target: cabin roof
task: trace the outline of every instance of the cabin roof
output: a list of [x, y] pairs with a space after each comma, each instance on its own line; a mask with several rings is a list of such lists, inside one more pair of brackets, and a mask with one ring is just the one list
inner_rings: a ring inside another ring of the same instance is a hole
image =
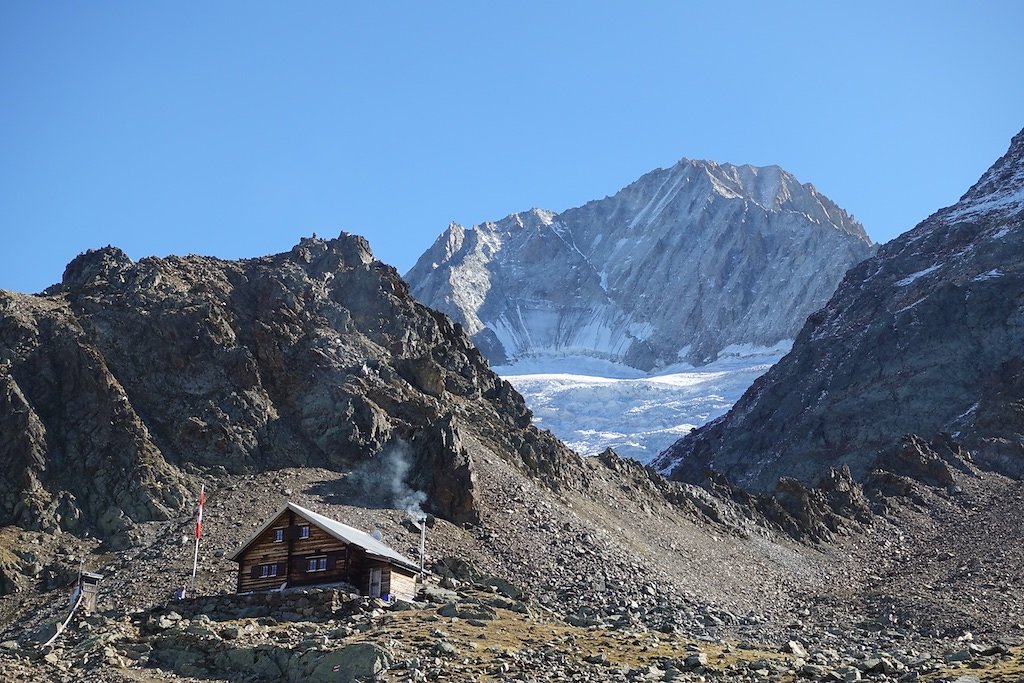
[[237, 562], [253, 542], [270, 527], [279, 516], [289, 510], [346, 544], [358, 546], [365, 550], [368, 554], [415, 571], [419, 569], [418, 564], [366, 533], [357, 529], [309, 510], [289, 501], [252, 535], [229, 559]]

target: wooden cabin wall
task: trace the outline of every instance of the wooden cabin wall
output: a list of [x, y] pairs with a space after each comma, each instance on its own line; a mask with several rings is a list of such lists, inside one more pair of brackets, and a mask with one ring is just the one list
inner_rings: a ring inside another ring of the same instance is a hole
[[398, 599], [409, 601], [414, 601], [417, 592], [416, 573], [392, 566], [390, 574], [390, 592], [392, 596]]
[[[357, 550], [348, 546], [315, 525], [310, 525], [310, 537], [306, 539], [298, 539], [294, 541], [292, 570], [289, 581], [290, 585], [300, 585], [344, 581], [348, 580], [349, 569], [347, 563], [349, 555]], [[311, 557], [318, 557], [326, 554], [328, 561], [328, 571], [307, 572], [307, 560]], [[300, 520], [303, 525], [306, 520]]]
[[381, 568], [381, 594], [388, 594], [406, 600], [414, 600], [417, 591], [416, 582], [417, 572], [399, 567], [378, 559], [362, 555], [353, 558], [352, 575], [359, 579], [351, 582], [364, 594], [368, 593], [369, 587], [369, 574], [371, 568]]
[[[286, 511], [275, 519], [271, 525], [252, 542], [244, 554], [239, 560], [239, 570], [237, 592], [243, 592], [265, 590], [276, 588], [286, 581], [286, 568], [288, 560], [288, 547], [286, 542], [275, 542], [275, 527], [286, 527], [289, 523], [291, 511]], [[272, 563], [278, 564], [278, 573], [277, 577], [259, 578], [252, 578], [252, 572], [253, 566]]]
[[[347, 581], [350, 571], [346, 562], [349, 554], [348, 546], [315, 525], [309, 524], [310, 534], [308, 539], [297, 538], [297, 530], [289, 532], [289, 528], [308, 524], [308, 522], [292, 511], [284, 511], [249, 547], [240, 559], [237, 592], [244, 592], [276, 589], [286, 582], [291, 586], [308, 584]], [[327, 555], [329, 569], [325, 571], [307, 572], [307, 559], [311, 556]], [[277, 564], [277, 576], [263, 578], [253, 575], [253, 568], [264, 564]], [[275, 542], [275, 531], [279, 528], [285, 529], [285, 541]], [[359, 549], [352, 548], [353, 553]]]

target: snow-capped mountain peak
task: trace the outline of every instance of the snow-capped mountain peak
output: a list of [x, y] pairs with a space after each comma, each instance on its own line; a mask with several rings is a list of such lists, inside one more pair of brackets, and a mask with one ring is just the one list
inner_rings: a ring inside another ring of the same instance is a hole
[[668, 168], [652, 171], [612, 196], [558, 214], [538, 208], [466, 229], [451, 227], [406, 275], [415, 297], [460, 321], [493, 363], [504, 364], [524, 359], [572, 354], [615, 361], [648, 371], [680, 362], [707, 363], [729, 344], [769, 347], [793, 338], [806, 315], [826, 301], [848, 267], [869, 255], [873, 247], [862, 226], [830, 200], [777, 166], [760, 167], [684, 159]]

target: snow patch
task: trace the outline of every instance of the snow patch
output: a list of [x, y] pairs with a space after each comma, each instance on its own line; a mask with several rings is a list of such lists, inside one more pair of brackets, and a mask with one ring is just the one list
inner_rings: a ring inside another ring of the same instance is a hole
[[[954, 221], [977, 217], [978, 215], [996, 213], [1009, 214], [1024, 208], [1024, 187], [1017, 187], [1010, 191], [992, 193], [985, 197], [967, 203], [949, 212], [944, 218], [948, 221]], [[1024, 172], [1018, 175], [1024, 176]], [[1024, 181], [1024, 178], [1018, 180]]]
[[896, 312], [897, 315], [911, 310], [923, 301], [927, 300], [927, 297], [923, 297], [916, 300], [910, 304], [899, 309]]
[[762, 346], [747, 344], [732, 344], [725, 347], [719, 352], [719, 357], [736, 357], [741, 358], [759, 356], [782, 356], [789, 352], [792, 347], [793, 339], [784, 339], [771, 346]]
[[653, 334], [654, 328], [652, 324], [648, 322], [633, 322], [628, 325], [628, 332], [631, 337], [640, 340], [646, 340]]
[[965, 411], [956, 417], [951, 423], [956, 423], [965, 418], [976, 411], [980, 404], [981, 403], [976, 402]]
[[971, 280], [974, 282], [989, 280], [998, 278], [1003, 276], [1004, 274], [1001, 270], [997, 269], [993, 269], [983, 273], [976, 276]]
[[942, 264], [934, 264], [920, 271], [918, 271], [896, 282], [895, 285], [903, 287], [911, 284], [918, 279], [927, 275], [937, 270], [942, 267]]
[[493, 371], [510, 381], [510, 377], [535, 375], [592, 376], [612, 379], [634, 379], [648, 376], [644, 372], [635, 368], [611, 361], [584, 355], [565, 354], [531, 357], [518, 360], [511, 364], [502, 366], [492, 366]]

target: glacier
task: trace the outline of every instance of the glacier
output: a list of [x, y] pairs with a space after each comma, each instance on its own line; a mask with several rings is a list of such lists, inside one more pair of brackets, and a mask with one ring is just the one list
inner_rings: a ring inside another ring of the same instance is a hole
[[749, 386], [783, 356], [791, 343], [786, 340], [769, 349], [737, 345], [724, 349], [715, 362], [698, 367], [682, 362], [651, 375], [625, 365], [586, 356], [564, 356], [557, 358], [535, 358], [492, 368], [517, 389], [533, 412], [535, 425], [551, 432], [581, 455], [595, 455], [610, 447], [621, 455], [648, 464], [663, 450], [693, 429], [725, 414]]

